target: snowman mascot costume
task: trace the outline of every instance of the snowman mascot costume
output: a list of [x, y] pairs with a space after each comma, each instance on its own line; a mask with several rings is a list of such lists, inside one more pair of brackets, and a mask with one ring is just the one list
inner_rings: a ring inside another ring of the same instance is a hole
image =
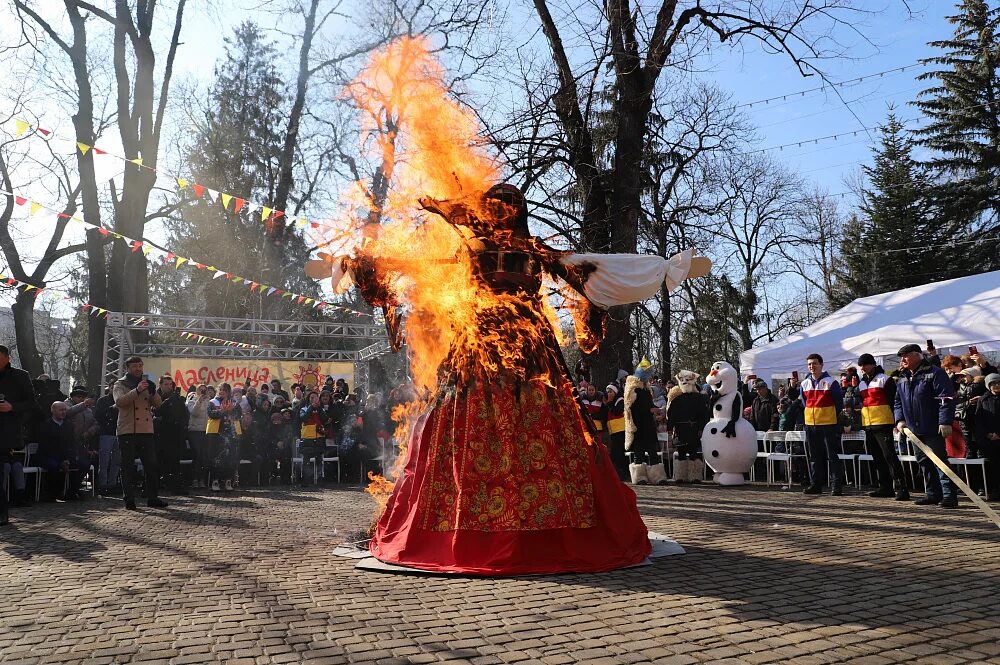
[[673, 436], [674, 458], [672, 480], [677, 483], [691, 482], [696, 483], [701, 481], [704, 470], [701, 439], [704, 427], [710, 418], [707, 398], [699, 392], [697, 381], [700, 375], [691, 371], [683, 370], [676, 375], [678, 385], [670, 390], [671, 397], [668, 403], [666, 414], [667, 425]]
[[721, 361], [714, 364], [707, 377], [707, 382], [712, 392], [710, 400], [710, 419], [703, 429], [701, 442], [706, 463], [715, 471], [714, 480], [721, 485], [739, 485], [744, 483], [744, 473], [750, 472], [757, 453], [756, 431], [751, 423], [743, 418], [743, 402], [739, 389], [739, 379], [736, 369], [727, 362]]

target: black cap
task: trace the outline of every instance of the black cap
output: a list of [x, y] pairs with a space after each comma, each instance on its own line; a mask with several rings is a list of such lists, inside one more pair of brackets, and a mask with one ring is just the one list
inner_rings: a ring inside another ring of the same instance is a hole
[[916, 344], [909, 344], [904, 346], [897, 352], [897, 356], [901, 357], [908, 354], [913, 352], [922, 353], [922, 350], [920, 346]]
[[69, 395], [84, 394], [88, 394], [87, 388], [83, 386], [74, 386], [71, 391]]
[[868, 353], [863, 353], [859, 358], [857, 362], [858, 366], [869, 365], [867, 364], [875, 365], [876, 361], [872, 355]]
[[753, 383], [753, 389], [756, 390], [768, 387], [766, 382], [761, 379], [756, 379]]

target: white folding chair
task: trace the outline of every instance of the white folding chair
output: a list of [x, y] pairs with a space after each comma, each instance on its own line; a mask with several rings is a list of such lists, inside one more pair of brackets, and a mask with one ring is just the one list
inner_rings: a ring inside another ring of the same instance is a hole
[[[898, 434], [896, 441], [899, 462], [904, 465], [905, 471], [909, 477], [909, 486], [915, 489], [917, 488], [916, 480], [919, 476], [922, 488], [923, 484], [923, 474], [919, 472], [919, 464], [912, 444], [908, 438], [902, 434]], [[917, 472], [913, 471], [916, 466]]]
[[960, 466], [964, 468], [964, 472], [966, 484], [969, 484], [969, 466], [979, 466], [981, 470], [983, 478], [984, 490], [987, 500], [990, 500], [989, 491], [989, 485], [985, 468], [988, 458], [949, 458], [948, 461], [951, 466], [956, 467]]
[[[322, 469], [322, 474], [325, 480], [325, 469], [327, 463], [336, 463], [337, 467], [337, 482], [340, 483], [341, 475], [341, 465], [339, 457], [339, 449], [337, 448], [335, 440], [327, 438], [326, 443], [327, 454], [322, 459], [323, 464]], [[331, 450], [333, 454], [331, 455]]]
[[857, 455], [858, 480], [859, 488], [862, 480], [861, 475], [862, 463], [867, 463], [869, 467], [869, 477], [872, 482], [871, 484], [874, 485], [874, 474], [871, 467], [874, 465], [874, 458], [868, 450], [867, 437], [864, 444], [864, 453]]
[[766, 436], [767, 432], [757, 431], [756, 434], [758, 449], [755, 460], [751, 467], [749, 474], [751, 482], [756, 482], [756, 468], [757, 460], [763, 459], [765, 464], [765, 471], [767, 476], [766, 481], [770, 485], [770, 478], [766, 471], [767, 467], [767, 459], [770, 452]]
[[[791, 461], [794, 456], [786, 446], [784, 452], [775, 451], [775, 448], [777, 443], [786, 441], [787, 432], [777, 431], [759, 433], [762, 435], [762, 443], [765, 453], [764, 457], [766, 466], [767, 484], [770, 485], [775, 482], [775, 464], [783, 461], [786, 465], [786, 471], [789, 487], [791, 484]], [[758, 452], [758, 458], [762, 454]]]
[[25, 456], [23, 470], [27, 482], [27, 475], [35, 475], [35, 498], [36, 504], [40, 499], [41, 474], [45, 471], [40, 467], [30, 465], [30, 459], [31, 455], [37, 454], [39, 443], [28, 443], [23, 450]]
[[[780, 433], [771, 433], [773, 434], [784, 434], [785, 449], [785, 453], [773, 453], [769, 459], [769, 463], [778, 462], [785, 462], [787, 466], [787, 477], [788, 481], [787, 486], [783, 486], [783, 489], [790, 489], [792, 485], [793, 462], [796, 458], [804, 460], [807, 468], [807, 474], [809, 471], [809, 462], [808, 451], [805, 445], [805, 432], [801, 431], [789, 431]], [[795, 453], [793, 450], [793, 443], [802, 443], [803, 453]], [[773, 478], [773, 465], [771, 473]]]
[[[294, 481], [294, 474], [295, 466], [299, 464], [300, 473], [299, 477], [304, 479], [304, 458], [301, 454], [302, 439], [296, 439], [292, 460], [293, 478]], [[318, 482], [318, 476], [316, 460], [314, 457], [312, 461], [314, 468], [314, 484]]]
[[844, 442], [849, 441], [860, 441], [864, 447], [866, 443], [866, 434], [863, 430], [858, 432], [843, 433], [841, 436], [841, 452], [837, 454], [838, 459], [844, 462], [849, 462], [854, 470], [855, 487], [860, 487], [860, 465], [858, 459], [860, 454], [856, 453], [844, 453]]

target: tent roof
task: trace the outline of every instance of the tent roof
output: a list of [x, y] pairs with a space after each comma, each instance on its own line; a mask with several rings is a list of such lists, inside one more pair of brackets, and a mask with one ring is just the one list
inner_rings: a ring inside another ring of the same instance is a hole
[[894, 356], [900, 347], [910, 343], [924, 345], [929, 338], [938, 349], [959, 348], [975, 345], [982, 351], [1000, 350], [1000, 270], [977, 275], [939, 282], [858, 299], [820, 321], [794, 334], [771, 343], [753, 348], [741, 354], [740, 363], [742, 372], [768, 377], [775, 373], [804, 369], [806, 356], [813, 352], [822, 355], [827, 369], [839, 368], [855, 363], [861, 353], [870, 353], [877, 358]]

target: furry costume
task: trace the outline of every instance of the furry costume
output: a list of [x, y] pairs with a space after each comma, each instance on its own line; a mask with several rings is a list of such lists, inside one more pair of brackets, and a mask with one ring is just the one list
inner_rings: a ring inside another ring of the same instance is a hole
[[689, 482], [700, 482], [704, 472], [704, 463], [701, 457], [701, 433], [710, 416], [707, 400], [698, 390], [697, 381], [700, 375], [683, 369], [677, 376], [678, 386], [670, 391], [680, 392], [669, 401], [667, 411], [667, 425], [673, 435], [674, 449], [674, 467], [673, 480], [678, 483]]
[[626, 380], [625, 395], [626, 439], [625, 449], [633, 453], [635, 462], [628, 466], [633, 484], [666, 484], [666, 472], [661, 461], [657, 463], [659, 456], [659, 441], [657, 436], [655, 419], [650, 410], [654, 407], [651, 392], [643, 385], [648, 377], [648, 369], [640, 369]]

